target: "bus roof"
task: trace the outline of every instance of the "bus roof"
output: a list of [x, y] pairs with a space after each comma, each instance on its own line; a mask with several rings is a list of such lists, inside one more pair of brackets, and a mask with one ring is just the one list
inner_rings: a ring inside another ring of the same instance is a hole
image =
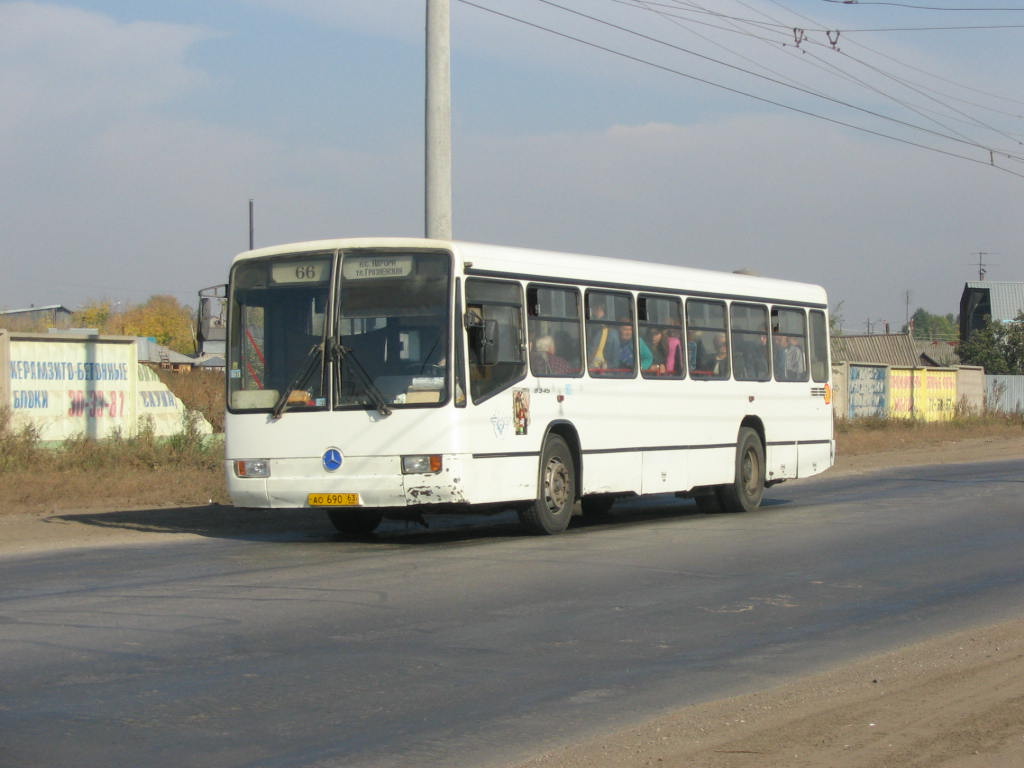
[[404, 237], [368, 237], [317, 240], [291, 243], [247, 251], [237, 255], [234, 261], [311, 251], [382, 248], [391, 249], [442, 249], [451, 251], [468, 274], [499, 274], [540, 281], [545, 280], [571, 281], [589, 285], [620, 286], [642, 290], [672, 290], [693, 294], [726, 295], [827, 306], [827, 295], [823, 287], [814, 284], [728, 272], [708, 270], [646, 261], [468, 242]]

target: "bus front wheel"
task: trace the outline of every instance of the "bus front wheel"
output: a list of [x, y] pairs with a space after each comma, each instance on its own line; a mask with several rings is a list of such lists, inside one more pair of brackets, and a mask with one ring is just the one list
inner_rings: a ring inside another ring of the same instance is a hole
[[339, 533], [351, 535], [363, 535], [371, 533], [375, 530], [382, 520], [383, 515], [373, 510], [363, 509], [337, 509], [327, 511], [329, 519]]
[[572, 515], [575, 502], [575, 470], [572, 454], [564, 440], [559, 435], [551, 435], [546, 441], [541, 457], [538, 485], [538, 498], [532, 503], [519, 510], [519, 518], [524, 527], [533, 533], [548, 534], [560, 533], [567, 528]]
[[760, 506], [764, 492], [765, 476], [765, 457], [764, 448], [756, 431], [747, 427], [741, 427], [738, 435], [734, 483], [718, 487], [718, 497], [724, 509], [729, 512], [747, 512], [755, 510]]

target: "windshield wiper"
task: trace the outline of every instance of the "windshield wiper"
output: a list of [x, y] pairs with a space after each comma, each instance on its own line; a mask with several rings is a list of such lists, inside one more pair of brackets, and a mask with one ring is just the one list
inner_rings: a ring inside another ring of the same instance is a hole
[[318, 359], [322, 359], [323, 351], [323, 344], [316, 344], [311, 347], [298, 373], [288, 386], [281, 393], [272, 410], [272, 419], [278, 419], [287, 408], [288, 400], [292, 392], [305, 385], [315, 370]]
[[[346, 361], [350, 363], [349, 370], [355, 373], [362, 383], [365, 392], [378, 412], [383, 416], [389, 416], [393, 411], [387, 404], [383, 392], [378, 388], [373, 379], [364, 368], [352, 349], [343, 345], [336, 339], [332, 339], [328, 342], [330, 359], [341, 362]], [[339, 375], [342, 366], [338, 365]]]

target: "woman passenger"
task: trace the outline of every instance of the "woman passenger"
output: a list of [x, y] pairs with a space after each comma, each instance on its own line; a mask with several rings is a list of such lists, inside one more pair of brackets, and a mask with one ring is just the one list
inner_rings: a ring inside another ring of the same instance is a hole
[[666, 362], [667, 338], [663, 329], [657, 328], [651, 328], [647, 334], [647, 346], [650, 352], [650, 362], [643, 370], [656, 374], [664, 374], [666, 371]]

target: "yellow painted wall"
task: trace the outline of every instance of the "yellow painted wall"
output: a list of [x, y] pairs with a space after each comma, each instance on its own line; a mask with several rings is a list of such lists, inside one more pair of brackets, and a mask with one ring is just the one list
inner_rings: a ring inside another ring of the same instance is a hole
[[948, 420], [953, 417], [957, 400], [957, 371], [949, 369], [895, 368], [890, 369], [890, 415], [895, 418], [914, 418], [926, 421], [939, 421]]

